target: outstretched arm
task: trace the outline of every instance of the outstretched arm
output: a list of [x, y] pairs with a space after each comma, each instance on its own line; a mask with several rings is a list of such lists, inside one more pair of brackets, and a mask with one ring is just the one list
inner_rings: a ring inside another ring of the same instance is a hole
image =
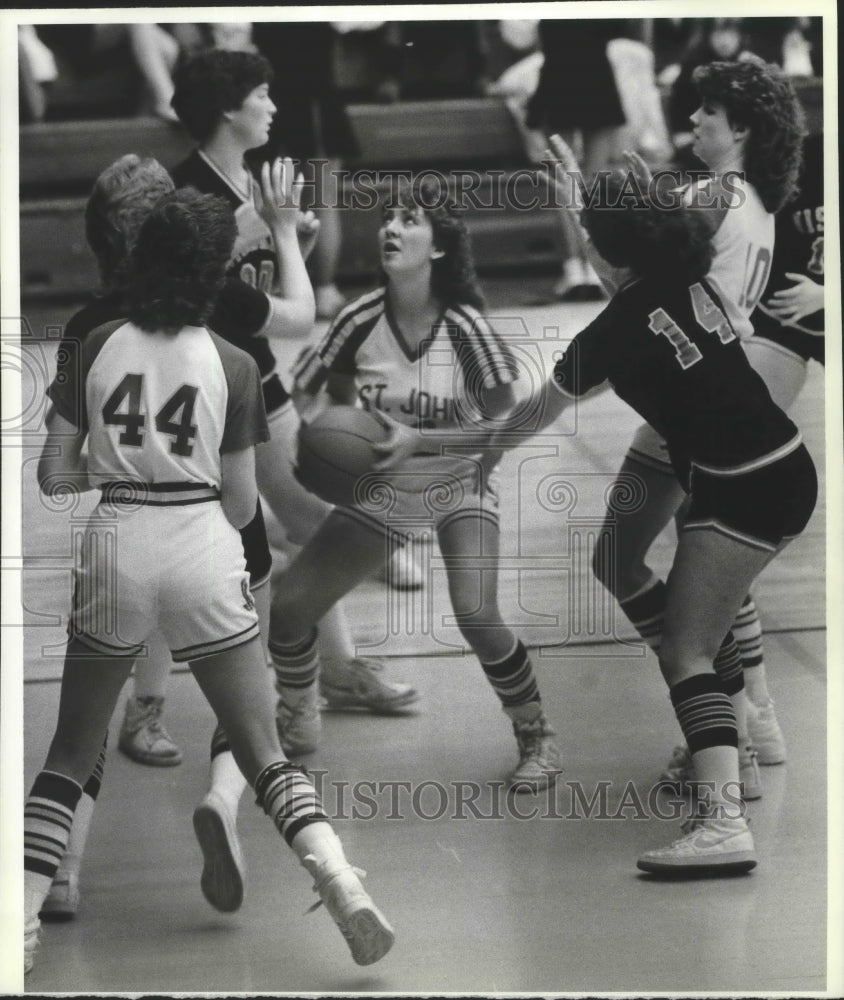
[[[299, 338], [308, 335], [313, 327], [315, 316], [314, 292], [305, 266], [299, 230], [307, 230], [315, 239], [316, 227], [299, 211], [302, 177], [294, 178], [294, 170], [291, 158], [277, 159], [272, 164], [264, 163], [261, 171], [260, 184], [255, 193], [255, 207], [271, 230], [277, 254], [279, 277], [277, 288], [270, 295], [272, 315], [264, 334], [273, 337]], [[311, 237], [306, 231], [303, 241], [307, 245]]]
[[[557, 194], [557, 203], [568, 209], [574, 222], [575, 236], [578, 242], [577, 250], [593, 267], [608, 293], [612, 295], [627, 277], [627, 270], [622, 271], [607, 263], [598, 253], [581, 222], [580, 214], [586, 203], [587, 191], [577, 159], [569, 145], [557, 134], [550, 136], [550, 148], [545, 151], [544, 161], [549, 169], [549, 178]], [[628, 164], [634, 172], [640, 166], [629, 159]]]

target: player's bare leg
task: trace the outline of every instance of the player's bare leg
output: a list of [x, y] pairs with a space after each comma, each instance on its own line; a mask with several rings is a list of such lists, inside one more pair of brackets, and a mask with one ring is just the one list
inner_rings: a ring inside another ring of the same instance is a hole
[[[319, 739], [320, 725], [317, 703], [317, 679], [319, 668], [319, 654], [316, 643], [316, 624], [332, 606], [372, 573], [384, 558], [385, 540], [381, 528], [367, 525], [338, 511], [333, 511], [300, 553], [274, 579], [271, 622], [270, 653], [276, 673], [276, 689], [278, 693], [277, 718], [283, 746], [293, 756], [313, 751]], [[405, 686], [413, 701], [417, 695], [409, 686]]]
[[650, 851], [640, 858], [639, 867], [647, 871], [674, 872], [705, 869], [716, 872], [747, 871], [757, 863], [753, 841], [744, 816], [739, 787], [738, 735], [731, 703], [712, 667], [713, 661], [751, 583], [774, 555], [769, 551], [754, 548], [713, 530], [682, 531], [668, 582], [664, 628], [659, 654], [660, 667], [669, 689], [677, 717], [686, 737], [702, 799], [699, 812], [685, 836], [667, 848]]
[[133, 656], [109, 657], [96, 653], [77, 639], [70, 639], [66, 653], [56, 728], [43, 769], [35, 778], [24, 809], [24, 862], [25, 972], [31, 969], [40, 925], [39, 914], [67, 847], [74, 816], [85, 786], [95, 769], [118, 696], [132, 668]]
[[[269, 694], [269, 679], [258, 638], [246, 644], [191, 664], [191, 670], [228, 735], [237, 764], [256, 792], [260, 804], [314, 880], [314, 887], [346, 940], [355, 961], [363, 966], [377, 961], [390, 951], [395, 933], [361, 885], [358, 873], [349, 863], [320, 803], [316, 789], [301, 769], [288, 761], [280, 747]], [[202, 878], [211, 881], [220, 874], [212, 869], [222, 859], [213, 853], [206, 855], [206, 870]], [[194, 818], [198, 833], [206, 822], [213, 823], [213, 815], [200, 806]], [[222, 830], [223, 850], [233, 847], [239, 852], [238, 842]], [[242, 853], [238, 860], [242, 882]], [[222, 865], [231, 870], [230, 862]]]
[[510, 778], [514, 792], [533, 792], [541, 790], [554, 781], [561, 770], [559, 751], [553, 741], [555, 733], [545, 717], [534, 670], [525, 647], [503, 620], [498, 603], [498, 585], [499, 527], [493, 519], [472, 512], [443, 524], [438, 531], [440, 550], [446, 566], [450, 598], [458, 627], [478, 658], [488, 680], [512, 724], [519, 751], [519, 763]]

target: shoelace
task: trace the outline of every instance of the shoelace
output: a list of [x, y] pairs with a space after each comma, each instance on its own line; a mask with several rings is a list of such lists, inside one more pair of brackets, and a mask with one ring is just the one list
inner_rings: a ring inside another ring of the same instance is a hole
[[[312, 887], [312, 892], [319, 893], [321, 887], [324, 883], [338, 874], [348, 871], [352, 871], [360, 879], [366, 878], [366, 871], [355, 866], [349, 865], [333, 871], [328, 875], [316, 879]], [[304, 912], [309, 913], [315, 912], [321, 906], [325, 904], [321, 897]]]

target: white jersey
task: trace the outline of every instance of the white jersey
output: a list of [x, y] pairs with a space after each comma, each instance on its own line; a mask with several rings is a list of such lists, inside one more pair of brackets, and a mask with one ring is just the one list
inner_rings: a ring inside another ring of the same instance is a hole
[[381, 288], [358, 299], [341, 312], [315, 351], [304, 360], [297, 372], [297, 382], [306, 392], [315, 393], [331, 370], [354, 378], [362, 407], [385, 412], [398, 422], [422, 429], [470, 428], [478, 413], [478, 391], [513, 382], [519, 376], [513, 354], [475, 308], [463, 305], [446, 308], [432, 328], [431, 336], [414, 349], [407, 344], [391, 312], [385, 289]]
[[64, 364], [49, 392], [59, 413], [89, 433], [89, 478], [97, 487], [119, 479], [150, 484], [200, 484], [221, 487], [221, 453], [243, 449], [268, 438], [257, 367], [246, 354], [202, 327], [185, 327], [176, 335], [145, 332], [130, 322], [120, 322], [95, 329], [82, 343], [77, 364]]
[[[755, 188], [735, 175], [730, 180], [731, 204], [713, 238], [714, 259], [707, 278], [718, 292], [736, 334], [743, 339], [754, 334], [750, 316], [762, 296], [770, 275], [773, 255], [775, 226], [774, 216], [765, 209]], [[686, 201], [691, 201], [695, 192], [703, 205], [712, 181], [705, 181], [687, 190]], [[725, 185], [718, 197], [727, 190]]]

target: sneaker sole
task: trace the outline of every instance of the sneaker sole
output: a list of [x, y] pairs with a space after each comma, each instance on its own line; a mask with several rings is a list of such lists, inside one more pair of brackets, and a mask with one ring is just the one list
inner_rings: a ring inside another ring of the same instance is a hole
[[181, 764], [183, 760], [183, 753], [169, 757], [152, 754], [147, 754], [118, 745], [118, 750], [133, 761], [137, 763], [149, 766], [158, 766], [162, 767], [177, 766]]
[[416, 703], [419, 699], [419, 694], [415, 690], [389, 701], [381, 701], [367, 700], [356, 694], [327, 690], [321, 687], [319, 692], [326, 703], [325, 707], [329, 710], [347, 710], [352, 709], [365, 710], [375, 714], [383, 715], [400, 714], [408, 707]]
[[203, 855], [204, 862], [200, 885], [205, 899], [218, 911], [228, 913], [238, 910], [242, 904], [244, 895], [244, 873], [234, 854], [224, 820], [218, 812], [209, 806], [201, 805], [194, 811], [193, 822], [195, 834]]
[[509, 778], [509, 791], [513, 794], [537, 794], [556, 784], [559, 777], [563, 772], [562, 769], [550, 771], [540, 778], [531, 779], [527, 778]]
[[395, 935], [393, 930], [376, 908], [372, 906], [363, 908], [349, 915], [344, 922], [343, 934], [347, 941], [355, 963], [362, 966], [373, 964], [385, 956], [391, 949], [395, 939]]
[[39, 913], [39, 916], [42, 922], [51, 923], [60, 923], [70, 921], [74, 919], [78, 908], [78, 904], [74, 904], [63, 901], [51, 901], [48, 896], [45, 900]]
[[735, 852], [718, 858], [700, 859], [693, 861], [674, 862], [643, 859], [637, 860], [637, 868], [645, 872], [673, 876], [696, 875], [740, 874], [748, 872], [757, 866], [758, 861], [752, 852]]

